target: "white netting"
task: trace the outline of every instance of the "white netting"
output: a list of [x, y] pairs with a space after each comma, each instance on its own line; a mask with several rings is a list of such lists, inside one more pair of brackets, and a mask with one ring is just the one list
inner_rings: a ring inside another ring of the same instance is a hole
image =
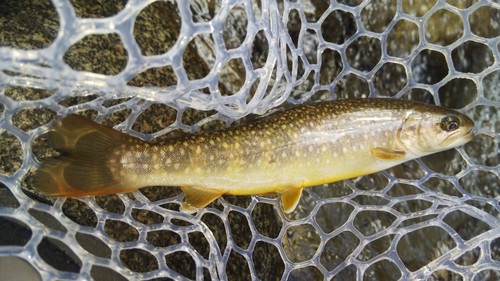
[[[143, 279], [216, 279], [365, 280], [420, 279], [443, 280], [498, 280], [500, 276], [500, 116], [500, 4], [495, 0], [448, 0], [216, 1], [143, 1], [25, 0], [0, 2], [0, 277], [52, 280], [81, 279], [110, 280]], [[41, 160], [52, 155], [43, 135], [62, 114], [78, 113], [146, 140], [158, 140], [173, 130], [213, 130], [250, 113], [262, 113], [285, 102], [299, 103], [319, 99], [387, 96], [434, 102], [470, 113], [480, 130], [478, 137], [464, 147], [419, 159], [377, 174], [307, 189], [296, 211], [288, 216], [279, 211], [277, 197], [224, 197], [193, 216], [177, 212], [184, 195], [176, 188], [149, 187], [132, 194], [74, 199], [42, 198], [32, 191], [30, 176]]]

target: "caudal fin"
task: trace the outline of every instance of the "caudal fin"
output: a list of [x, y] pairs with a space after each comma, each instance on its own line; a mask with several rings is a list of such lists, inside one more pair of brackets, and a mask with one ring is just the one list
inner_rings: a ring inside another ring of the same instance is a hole
[[128, 141], [131, 137], [123, 133], [75, 115], [71, 115], [64, 118], [49, 134], [49, 141], [51, 146], [63, 155], [45, 160], [34, 176], [34, 188], [45, 195], [75, 197], [93, 195], [102, 195], [135, 191], [137, 187], [128, 185], [119, 173], [119, 167], [112, 167], [109, 160], [113, 157], [117, 157], [114, 153], [124, 141]]

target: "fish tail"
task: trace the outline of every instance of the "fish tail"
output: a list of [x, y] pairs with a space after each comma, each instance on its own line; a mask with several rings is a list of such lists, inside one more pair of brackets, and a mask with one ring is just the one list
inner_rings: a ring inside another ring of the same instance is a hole
[[122, 143], [131, 139], [128, 135], [78, 116], [71, 115], [64, 118], [54, 129], [50, 131], [48, 137], [50, 145], [62, 155], [45, 160], [35, 174], [33, 181], [35, 189], [43, 194], [54, 196], [79, 197], [79, 196], [100, 195], [136, 191], [138, 187], [125, 181], [116, 168], [110, 165], [110, 160], [113, 156], [113, 152], [120, 148]]

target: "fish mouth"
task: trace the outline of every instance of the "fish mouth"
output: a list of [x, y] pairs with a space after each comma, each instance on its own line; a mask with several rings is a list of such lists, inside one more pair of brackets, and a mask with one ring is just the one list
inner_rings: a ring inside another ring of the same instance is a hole
[[468, 141], [472, 140], [477, 134], [477, 130], [476, 127], [473, 127], [462, 136], [466, 137], [468, 140]]
[[446, 138], [443, 143], [447, 148], [457, 147], [465, 144], [472, 140], [475, 136], [477, 132], [476, 128], [474, 126], [464, 133], [451, 135]]

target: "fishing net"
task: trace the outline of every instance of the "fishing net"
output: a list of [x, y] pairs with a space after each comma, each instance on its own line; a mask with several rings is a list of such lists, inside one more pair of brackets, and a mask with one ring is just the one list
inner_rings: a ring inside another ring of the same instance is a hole
[[[500, 4], [495, 0], [445, 0], [219, 1], [160, 1], [10, 0], [0, 2], [0, 275], [3, 280], [65, 280], [76, 279], [117, 280], [247, 279], [278, 280], [394, 280], [398, 279], [459, 280], [500, 280], [500, 153]], [[183, 130], [190, 133], [219, 129], [287, 103], [301, 103], [352, 97], [385, 97], [417, 100], [452, 107], [471, 115], [479, 129], [479, 135], [465, 146], [412, 161], [373, 175], [306, 189], [296, 211], [288, 215], [281, 213], [277, 196], [225, 196], [193, 216], [177, 211], [184, 196], [178, 187], [146, 187], [134, 193], [72, 199], [43, 197], [32, 190], [31, 177], [42, 160], [53, 155], [44, 134], [64, 115], [76, 113], [145, 140], [159, 142]]]

